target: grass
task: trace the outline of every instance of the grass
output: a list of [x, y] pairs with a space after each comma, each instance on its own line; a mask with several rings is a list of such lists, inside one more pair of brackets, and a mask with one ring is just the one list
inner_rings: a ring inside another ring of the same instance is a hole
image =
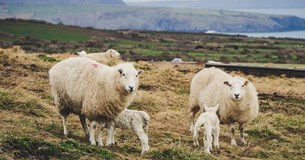
[[[304, 117], [305, 81], [301, 78], [273, 77], [257, 77], [250, 75], [243, 75], [239, 73], [231, 73], [245, 77], [254, 83], [259, 93], [260, 105], [260, 114], [255, 120], [246, 126], [246, 139], [249, 144], [241, 147], [237, 131], [236, 138], [239, 147], [230, 146], [229, 126], [221, 125], [220, 140], [220, 148], [212, 150], [212, 155], [205, 155], [201, 143], [201, 147], [193, 147], [192, 137], [188, 130], [188, 102], [190, 82], [195, 73], [202, 69], [202, 65], [192, 64], [155, 63], [139, 61], [134, 63], [139, 68], [145, 69], [144, 73], [140, 75], [140, 87], [136, 97], [129, 108], [146, 111], [151, 117], [149, 128], [149, 139], [150, 151], [144, 155], [140, 155], [141, 147], [138, 138], [129, 130], [116, 130], [117, 145], [109, 147], [90, 146], [85, 136], [77, 115], [68, 115], [68, 129], [70, 134], [68, 138], [63, 137], [62, 124], [60, 117], [52, 101], [48, 77], [48, 69], [60, 60], [73, 56], [69, 54], [40, 54], [46, 56], [38, 56], [39, 54], [24, 53], [20, 48], [1, 49], [0, 62], [0, 111], [0, 159], [189, 159], [193, 160], [202, 159], [302, 159], [305, 155], [305, 143], [304, 139], [305, 127]], [[34, 64], [40, 69], [35, 70], [29, 67]], [[48, 61], [53, 58], [58, 61]]]
[[1, 23], [0, 27], [0, 31], [3, 32], [14, 34], [18, 36], [31, 36], [36, 38], [48, 40], [69, 41], [80, 41], [87, 40], [91, 38], [91, 35], [86, 34], [82, 33], [79, 33], [80, 29], [73, 29], [66, 27], [62, 26], [58, 26], [43, 24], [23, 23], [16, 23], [4, 22], [6, 23]]

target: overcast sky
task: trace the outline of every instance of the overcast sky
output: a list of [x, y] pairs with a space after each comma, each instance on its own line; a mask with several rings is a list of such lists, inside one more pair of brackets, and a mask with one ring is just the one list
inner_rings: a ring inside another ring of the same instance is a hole
[[195, 1], [193, 0], [122, 0], [125, 2], [138, 2], [151, 1]]

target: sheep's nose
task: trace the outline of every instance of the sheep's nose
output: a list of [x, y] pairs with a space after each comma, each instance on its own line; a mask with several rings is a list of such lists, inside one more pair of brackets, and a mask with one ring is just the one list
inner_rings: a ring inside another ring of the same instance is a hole
[[241, 94], [234, 94], [235, 98], [239, 98], [239, 95]]
[[132, 92], [134, 89], [134, 87], [129, 86], [129, 92]]

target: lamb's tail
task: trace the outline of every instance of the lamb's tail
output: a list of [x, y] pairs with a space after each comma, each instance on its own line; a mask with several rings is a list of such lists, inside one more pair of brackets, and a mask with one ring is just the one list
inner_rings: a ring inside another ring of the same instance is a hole
[[142, 114], [141, 115], [143, 119], [143, 128], [146, 133], [148, 133], [148, 127], [150, 118], [148, 114], [146, 112], [142, 111], [138, 113]]
[[88, 54], [84, 51], [80, 51], [82, 52], [77, 52], [80, 57], [84, 57]]

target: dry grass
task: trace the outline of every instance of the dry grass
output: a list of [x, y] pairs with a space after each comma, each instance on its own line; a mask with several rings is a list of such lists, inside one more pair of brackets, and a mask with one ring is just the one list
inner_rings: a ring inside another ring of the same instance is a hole
[[151, 118], [149, 133], [151, 150], [144, 156], [140, 155], [141, 148], [138, 139], [129, 131], [117, 131], [116, 139], [119, 145], [102, 149], [90, 146], [84, 136], [78, 117], [74, 115], [68, 116], [68, 128], [72, 134], [69, 139], [63, 138], [61, 121], [58, 114], [53, 106], [47, 74], [49, 68], [57, 62], [48, 61], [53, 58], [58, 61], [72, 56], [69, 54], [37, 56], [41, 54], [29, 54], [25, 53], [17, 47], [10, 49], [0, 49], [0, 118], [0, 159], [17, 159], [21, 158], [44, 159], [86, 159], [90, 158], [99, 159], [208, 159], [305, 159], [305, 121], [304, 117], [305, 113], [305, 79], [280, 77], [256, 77], [249, 75], [244, 75], [254, 83], [260, 94], [261, 113], [255, 120], [248, 125], [246, 139], [250, 142], [248, 146], [233, 147], [229, 145], [229, 130], [227, 126], [221, 126], [220, 149], [214, 150], [212, 156], [205, 155], [202, 148], [196, 148], [192, 146], [192, 138], [188, 130], [188, 106], [189, 84], [195, 73], [202, 69], [202, 65], [187, 64], [137, 62], [136, 67], [146, 70], [140, 77], [140, 90], [130, 108], [143, 110], [149, 113]]

